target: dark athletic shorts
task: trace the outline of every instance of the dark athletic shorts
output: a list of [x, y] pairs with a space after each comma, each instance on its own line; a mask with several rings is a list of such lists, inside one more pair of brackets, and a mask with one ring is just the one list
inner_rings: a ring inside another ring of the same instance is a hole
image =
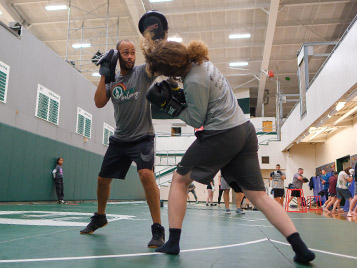
[[222, 175], [226, 181], [235, 192], [239, 191], [239, 187], [244, 190], [265, 191], [265, 188], [261, 174], [257, 152], [258, 148], [257, 138], [255, 129], [251, 122], [249, 121], [241, 125], [228, 130], [218, 131], [209, 131], [205, 130], [196, 132], [197, 138], [187, 150], [178, 166], [177, 171], [180, 175], [185, 175], [191, 171], [191, 178], [194, 180], [203, 184], [208, 184], [220, 169]]
[[337, 195], [337, 199], [342, 199], [349, 200], [347, 199], [352, 198], [352, 196], [351, 192], [347, 189], [342, 189], [337, 187], [336, 189]]
[[284, 189], [278, 188], [274, 188], [274, 198], [283, 197], [285, 193]]
[[294, 190], [292, 191], [291, 192], [291, 196], [296, 197], [300, 197], [300, 191], [298, 190]]
[[113, 178], [124, 179], [129, 169], [133, 160], [137, 166], [137, 170], [146, 169], [153, 170], [155, 157], [154, 152], [154, 137], [147, 137], [138, 141], [130, 142], [126, 142], [120, 141], [115, 138], [112, 135], [109, 139], [109, 146], [103, 160], [101, 169], [98, 176], [105, 178]]

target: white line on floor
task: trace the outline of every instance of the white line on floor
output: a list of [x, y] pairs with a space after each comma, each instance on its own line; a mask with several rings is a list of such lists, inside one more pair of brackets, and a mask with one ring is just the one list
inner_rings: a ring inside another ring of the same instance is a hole
[[[130, 254], [110, 255], [92, 256], [70, 257], [49, 258], [27, 259], [20, 259], [4, 260], [0, 260], [0, 263], [13, 263], [36, 262], [56, 261], [79, 260], [93, 259], [116, 258], [131, 257], [144, 256], [155, 255], [164, 254], [162, 253], [153, 252], [151, 253], [140, 253]], [[265, 239], [262, 239], [236, 244], [221, 246], [202, 248], [182, 250], [179, 252], [182, 253], [200, 251], [212, 250], [226, 248], [243, 246], [262, 242], [269, 240], [267, 238], [263, 238]]]
[[[310, 248], [309, 249], [316, 252], [317, 252], [326, 254], [331, 255], [347, 258], [353, 259], [357, 259], [357, 257], [348, 255], [342, 254], [331, 252], [321, 250]], [[269, 240], [275, 243], [281, 244], [289, 246], [291, 245], [288, 243], [278, 241], [270, 239]]]

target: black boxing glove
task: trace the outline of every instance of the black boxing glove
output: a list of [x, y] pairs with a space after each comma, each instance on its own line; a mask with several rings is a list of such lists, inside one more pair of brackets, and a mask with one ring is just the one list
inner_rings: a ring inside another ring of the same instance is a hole
[[107, 84], [111, 82], [115, 82], [115, 74], [116, 66], [118, 59], [118, 51], [116, 50], [111, 49], [101, 57], [99, 61], [96, 64], [97, 66], [100, 65], [99, 74], [105, 76], [105, 83]]
[[186, 105], [186, 101], [183, 89], [179, 87], [177, 83], [174, 81], [171, 80], [167, 82], [169, 83], [171, 90], [172, 96], [182, 104]]
[[166, 80], [162, 81], [154, 84], [148, 89], [146, 97], [152, 104], [171, 116], [172, 117], [177, 117], [186, 107], [180, 103], [177, 99], [173, 97], [171, 92], [171, 88], [169, 84]]
[[282, 174], [283, 173], [279, 170], [277, 170], [277, 174], [278, 172], [281, 176]]

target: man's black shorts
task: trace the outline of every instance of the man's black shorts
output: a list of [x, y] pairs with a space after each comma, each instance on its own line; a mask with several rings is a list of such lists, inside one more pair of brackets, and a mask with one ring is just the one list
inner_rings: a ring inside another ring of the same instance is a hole
[[105, 178], [113, 178], [124, 179], [129, 169], [133, 160], [137, 166], [137, 170], [144, 169], [148, 169], [152, 170], [154, 166], [155, 153], [154, 152], [154, 137], [149, 137], [133, 142], [126, 142], [120, 141], [115, 138], [112, 135], [109, 139], [109, 146], [103, 160], [101, 169], [98, 176]]
[[274, 198], [283, 197], [285, 193], [284, 189], [276, 188], [274, 188]]
[[216, 175], [219, 170], [226, 181], [234, 191], [239, 192], [238, 186], [244, 190], [265, 191], [265, 187], [263, 181], [259, 165], [258, 154], [257, 155], [258, 148], [257, 137], [255, 129], [251, 122], [249, 121], [241, 125], [228, 130], [216, 131], [210, 131], [204, 130], [196, 134], [197, 138], [183, 156], [182, 161], [178, 164], [177, 173], [181, 175], [185, 175], [191, 171], [191, 178], [203, 184], [209, 184], [210, 180]]
[[300, 197], [300, 190], [296, 189], [298, 190], [292, 190], [291, 192], [291, 196], [296, 197]]

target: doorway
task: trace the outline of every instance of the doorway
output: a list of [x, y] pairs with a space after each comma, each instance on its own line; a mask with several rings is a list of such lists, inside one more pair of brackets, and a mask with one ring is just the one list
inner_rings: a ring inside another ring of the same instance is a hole
[[337, 166], [337, 172], [339, 172], [345, 169], [346, 168], [351, 166], [351, 159], [349, 155], [344, 157], [343, 157], [336, 160]]

